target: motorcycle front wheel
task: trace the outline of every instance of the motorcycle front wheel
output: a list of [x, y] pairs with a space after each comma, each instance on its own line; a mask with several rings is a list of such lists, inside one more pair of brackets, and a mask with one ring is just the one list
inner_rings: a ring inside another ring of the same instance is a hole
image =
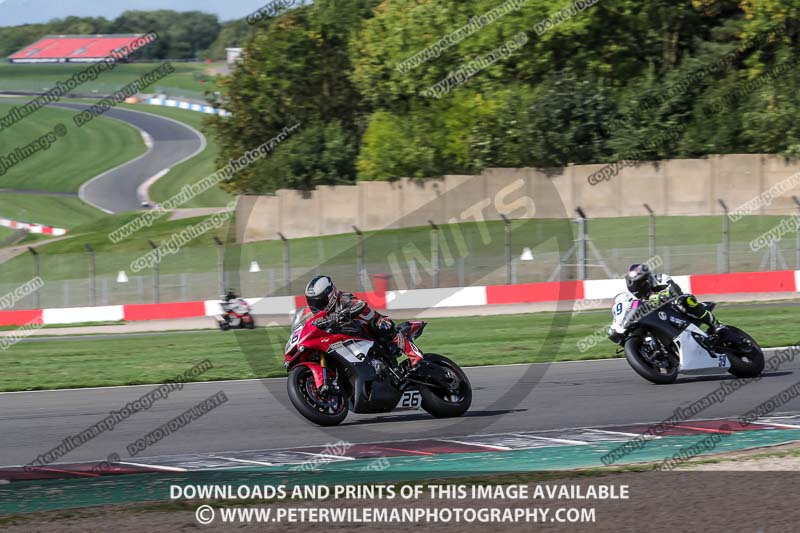
[[287, 384], [287, 391], [291, 402], [300, 414], [310, 421], [321, 426], [332, 426], [340, 424], [346, 417], [348, 413], [347, 401], [342, 393], [334, 394], [320, 394], [315, 384], [313, 373], [307, 366], [298, 366], [289, 373]]
[[644, 352], [645, 346], [644, 339], [638, 336], [629, 338], [624, 345], [624, 351], [626, 359], [635, 372], [645, 379], [655, 384], [671, 384], [678, 378], [678, 363], [675, 358], [667, 355], [668, 367], [657, 366]]
[[470, 408], [472, 397], [472, 390], [471, 385], [464, 371], [455, 363], [446, 357], [436, 354], [425, 354], [425, 360], [442, 368], [450, 379], [454, 386], [452, 390], [446, 390], [442, 388], [422, 385], [418, 386], [422, 400], [422, 408], [433, 416], [439, 418], [458, 417], [463, 415]]

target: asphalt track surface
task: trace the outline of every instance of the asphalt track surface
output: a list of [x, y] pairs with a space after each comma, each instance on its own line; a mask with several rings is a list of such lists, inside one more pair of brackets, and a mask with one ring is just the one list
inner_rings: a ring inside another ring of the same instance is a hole
[[[466, 417], [447, 420], [433, 419], [422, 411], [405, 411], [380, 415], [349, 415], [342, 425], [332, 428], [315, 427], [302, 419], [288, 403], [284, 378], [188, 384], [123, 422], [61, 458], [59, 463], [102, 460], [114, 452], [126, 457], [126, 446], [219, 391], [224, 391], [229, 401], [147, 449], [137, 460], [146, 464], [146, 457], [182, 454], [228, 452], [332, 444], [341, 440], [357, 443], [466, 436], [556, 429], [622, 425], [661, 421], [671, 416], [677, 407], [686, 407], [733, 378], [727, 374], [702, 377], [683, 377], [671, 386], [655, 386], [638, 377], [622, 359], [562, 363], [468, 368], [467, 372], [474, 388], [473, 405]], [[64, 438], [78, 433], [155, 388], [154, 384], [142, 386], [13, 393], [0, 393], [0, 466], [22, 465], [58, 445]], [[750, 382], [700, 413], [696, 418], [737, 417], [799, 381], [800, 361], [789, 360], [757, 382]], [[779, 412], [800, 411], [800, 398], [780, 406]]]
[[[199, 132], [189, 126], [171, 119], [143, 112], [114, 108], [106, 112], [103, 116], [125, 122], [145, 132], [152, 138], [153, 146], [143, 155], [93, 178], [82, 185], [79, 191], [79, 197], [84, 201], [110, 213], [118, 213], [142, 209], [137, 192], [139, 186], [153, 176], [164, 170], [172, 167], [202, 151], [206, 145], [206, 140]], [[86, 109], [89, 105], [73, 103], [58, 103], [53, 106], [80, 111]]]

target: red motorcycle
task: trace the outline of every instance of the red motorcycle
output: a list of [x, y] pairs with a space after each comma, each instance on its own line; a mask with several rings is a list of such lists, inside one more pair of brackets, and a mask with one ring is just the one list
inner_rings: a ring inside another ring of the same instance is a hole
[[[423, 409], [435, 417], [457, 417], [465, 413], [471, 405], [472, 391], [468, 378], [461, 368], [448, 358], [437, 354], [420, 352], [414, 342], [422, 333], [426, 325], [423, 321], [404, 322], [397, 327], [401, 340], [399, 350], [359, 335], [346, 328], [328, 327], [339, 322], [336, 316], [328, 317], [324, 310], [314, 314], [306, 309], [300, 309], [292, 321], [290, 338], [285, 347], [284, 365], [289, 373], [287, 387], [290, 400], [299, 413], [312, 422], [322, 426], [332, 426], [341, 423], [350, 411], [357, 413], [384, 413], [399, 408]], [[397, 362], [402, 354], [407, 358]]]

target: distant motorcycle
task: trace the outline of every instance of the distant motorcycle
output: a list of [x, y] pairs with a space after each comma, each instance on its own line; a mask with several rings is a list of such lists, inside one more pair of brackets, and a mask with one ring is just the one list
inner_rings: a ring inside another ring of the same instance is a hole
[[221, 304], [223, 313], [215, 316], [219, 327], [223, 332], [233, 328], [242, 329], [251, 329], [255, 328], [255, 322], [251, 314], [251, 309], [248, 303], [244, 299], [238, 298], [226, 303]]
[[[622, 293], [616, 297], [612, 308], [613, 322], [608, 331], [609, 339], [622, 346], [627, 362], [640, 376], [656, 384], [669, 384], [676, 380], [679, 373], [692, 374], [706, 374], [726, 371], [740, 378], [750, 378], [758, 376], [763, 370], [765, 362], [762, 350], [756, 341], [742, 330], [728, 325], [721, 326], [710, 336], [700, 329], [700, 321], [684, 313], [670, 301], [656, 307], [636, 299], [631, 293]], [[709, 310], [713, 310], [715, 303], [708, 303]]]

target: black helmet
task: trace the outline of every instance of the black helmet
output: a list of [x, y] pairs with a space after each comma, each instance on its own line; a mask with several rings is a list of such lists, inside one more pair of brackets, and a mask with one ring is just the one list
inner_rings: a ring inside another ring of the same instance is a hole
[[305, 289], [305, 294], [308, 307], [316, 313], [324, 309], [329, 312], [335, 307], [338, 301], [340, 293], [336, 288], [331, 278], [327, 276], [321, 275], [313, 278], [307, 285]]
[[655, 282], [651, 269], [645, 264], [632, 264], [629, 268], [625, 277], [627, 289], [631, 293], [637, 298], [641, 299], [647, 296], [652, 292]]

